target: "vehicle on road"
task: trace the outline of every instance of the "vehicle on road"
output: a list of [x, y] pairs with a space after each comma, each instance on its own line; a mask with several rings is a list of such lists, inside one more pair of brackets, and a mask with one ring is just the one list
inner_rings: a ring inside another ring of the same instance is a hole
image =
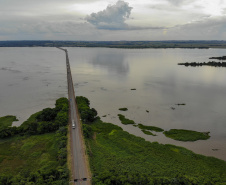
[[72, 122], [72, 128], [75, 129], [75, 123], [73, 119]]

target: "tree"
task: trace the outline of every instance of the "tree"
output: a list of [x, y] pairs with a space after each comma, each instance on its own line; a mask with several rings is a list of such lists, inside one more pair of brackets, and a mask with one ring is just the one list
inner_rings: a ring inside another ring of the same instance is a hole
[[43, 109], [41, 113], [42, 114], [40, 114], [36, 117], [38, 120], [39, 121], [53, 121], [55, 118], [57, 114], [57, 113], [56, 109], [46, 108], [47, 109]]

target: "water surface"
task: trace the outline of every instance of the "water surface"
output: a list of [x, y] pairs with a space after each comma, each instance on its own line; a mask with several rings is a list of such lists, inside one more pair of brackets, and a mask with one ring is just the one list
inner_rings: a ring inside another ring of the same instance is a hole
[[[225, 96], [226, 92], [226, 68], [218, 68], [205, 66], [201, 67], [193, 67], [178, 66], [177, 63], [186, 62], [207, 62], [209, 57], [225, 55], [225, 49], [121, 49], [99, 48], [67, 48], [69, 52], [69, 56], [76, 95], [83, 95], [90, 99], [92, 107], [95, 107], [103, 121], [111, 122], [120, 126], [125, 130], [133, 134], [143, 137], [147, 140], [162, 143], [168, 143], [186, 147], [198, 153], [206, 155], [213, 156], [226, 160], [226, 124], [226, 116], [225, 112], [226, 100]], [[65, 57], [64, 52], [55, 48], [0, 48], [1, 57], [0, 62], [0, 84], [1, 88], [0, 95], [0, 116], [11, 114], [19, 116], [21, 120], [25, 120], [30, 114], [48, 106], [53, 107], [56, 99], [62, 96], [67, 96], [67, 91]], [[130, 125], [126, 126], [121, 124], [117, 116], [119, 112], [138, 123], [160, 127], [166, 130], [173, 128], [194, 130], [204, 132], [210, 131], [211, 138], [205, 141], [187, 142], [180, 142], [167, 138], [161, 133], [157, 133], [158, 136], [151, 136], [143, 134], [140, 129]], [[123, 107], [128, 107], [128, 112], [121, 112], [117, 109]], [[177, 103], [185, 103], [185, 106], [178, 106]], [[131, 88], [137, 88], [133, 92]], [[217, 152], [211, 149], [219, 149]], [[106, 114], [108, 117], [101, 117]]]

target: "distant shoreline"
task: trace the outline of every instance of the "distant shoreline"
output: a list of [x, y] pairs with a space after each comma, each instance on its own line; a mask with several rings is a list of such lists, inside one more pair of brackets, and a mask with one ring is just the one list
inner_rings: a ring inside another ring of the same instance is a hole
[[148, 48], [159, 49], [172, 48], [193, 49], [202, 49], [219, 48], [226, 49], [226, 41], [218, 40], [205, 40], [207, 41], [201, 40], [194, 40], [184, 41], [180, 40], [180, 41], [175, 40], [169, 41], [66, 41], [42, 40], [44, 41], [38, 40], [22, 40], [20, 41], [0, 41], [0, 47], [96, 47], [115, 48], [136, 49], [144, 49]]

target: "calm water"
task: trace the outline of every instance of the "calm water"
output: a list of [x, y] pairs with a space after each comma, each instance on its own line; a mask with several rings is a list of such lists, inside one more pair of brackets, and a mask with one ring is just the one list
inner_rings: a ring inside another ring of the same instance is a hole
[[[216, 56], [224, 56], [226, 50], [222, 49], [211, 49], [207, 50], [193, 49], [121, 49], [95, 48], [66, 48], [68, 49], [76, 95], [82, 95], [88, 97], [91, 102], [91, 106], [96, 108], [103, 121], [111, 122], [120, 126], [125, 130], [133, 134], [143, 137], [147, 140], [173, 144], [186, 147], [198, 153], [217, 157], [226, 160], [226, 116], [225, 112], [226, 102], [226, 68], [202, 67], [198, 67], [194, 68], [190, 67], [178, 66], [177, 63], [182, 62], [207, 62], [209, 57]], [[46, 107], [53, 107], [56, 99], [63, 96], [67, 96], [67, 91], [65, 57], [64, 52], [55, 48], [0, 48], [0, 85], [1, 89], [0, 94], [0, 116], [11, 114], [17, 115], [21, 121], [13, 124], [17, 125], [27, 119], [29, 115]], [[210, 131], [211, 138], [205, 141], [187, 142], [181, 142], [166, 138], [162, 133], [157, 133], [158, 136], [149, 136], [142, 133], [140, 129], [129, 125], [126, 126], [121, 124], [117, 116], [118, 113], [122, 113], [136, 122], [146, 125], [151, 125], [160, 127], [166, 130], [173, 128], [184, 129], [188, 129], [205, 132]], [[123, 107], [128, 107], [128, 112], [121, 112], [117, 109]], [[177, 106], [178, 103], [185, 103], [185, 106]], [[132, 92], [130, 88], [137, 88]], [[219, 149], [217, 152], [211, 149]], [[108, 117], [101, 117], [106, 114]], [[171, 110], [172, 106], [176, 110]]]

